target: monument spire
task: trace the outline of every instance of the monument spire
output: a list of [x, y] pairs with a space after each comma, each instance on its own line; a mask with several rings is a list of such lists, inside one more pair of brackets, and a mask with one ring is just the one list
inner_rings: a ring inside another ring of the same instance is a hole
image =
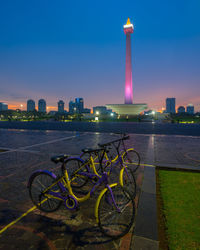
[[133, 33], [134, 28], [130, 21], [130, 18], [128, 18], [126, 25], [122, 26], [124, 27], [124, 32], [126, 35], [126, 62], [125, 79], [125, 104], [133, 104], [133, 96], [132, 79], [132, 70], [131, 53], [131, 33]]
[[128, 118], [130, 116], [135, 116], [146, 109], [147, 109], [147, 104], [143, 103], [134, 103], [133, 105], [133, 98], [132, 79], [132, 73], [131, 54], [131, 34], [133, 33], [134, 29], [133, 24], [131, 24], [130, 19], [129, 17], [127, 21], [127, 23], [122, 27], [124, 28], [124, 32], [126, 35], [126, 61], [125, 80], [125, 104], [106, 104], [106, 107], [113, 110], [113, 112], [115, 112], [119, 115], [118, 118], [121, 116]]

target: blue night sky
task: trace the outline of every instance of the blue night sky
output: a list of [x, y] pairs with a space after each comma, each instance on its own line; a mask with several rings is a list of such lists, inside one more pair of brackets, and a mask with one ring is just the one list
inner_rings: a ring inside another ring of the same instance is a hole
[[41, 98], [45, 98], [49, 107], [55, 110], [59, 99], [64, 100], [66, 107], [71, 98], [84, 97], [85, 106], [90, 107], [112, 103], [124, 103], [125, 66], [125, 35], [122, 28], [129, 16], [135, 28], [132, 38], [132, 54], [133, 88], [134, 102], [147, 103], [150, 108], [160, 109], [165, 106], [165, 97], [176, 97], [176, 106], [194, 103], [196, 112], [200, 110], [200, 8], [200, 0], [173, 0], [113, 1], [103, 0], [99, 1], [39, 0], [21, 1], [8, 0], [0, 2], [0, 101], [7, 102], [10, 108], [18, 108], [21, 103], [25, 105], [28, 98], [34, 99], [36, 103]]

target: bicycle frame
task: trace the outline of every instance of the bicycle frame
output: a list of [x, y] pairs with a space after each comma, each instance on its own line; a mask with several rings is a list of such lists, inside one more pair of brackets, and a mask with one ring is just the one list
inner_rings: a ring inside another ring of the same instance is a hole
[[[107, 188], [104, 188], [99, 195], [96, 202], [95, 207], [95, 212], [96, 222], [99, 223], [98, 213], [98, 209], [100, 202], [101, 199], [104, 194], [107, 190]], [[114, 199], [111, 188], [117, 186], [117, 183], [113, 183], [115, 184], [107, 185], [109, 186], [109, 190], [111, 193], [112, 200], [114, 204], [114, 205], [119, 213], [120, 211], [120, 210], [117, 206]]]
[[[94, 171], [95, 176], [96, 176], [100, 177], [99, 173], [96, 171], [95, 164], [94, 160], [92, 156], [89, 157], [91, 158], [87, 161], [86, 162], [84, 161], [80, 158], [72, 157], [68, 159], [70, 160], [77, 159], [81, 161], [83, 164], [78, 170], [73, 173], [75, 174], [81, 169], [85, 167], [86, 167], [89, 173], [90, 173], [90, 168], [92, 168], [93, 173]], [[89, 163], [92, 163], [90, 164], [89, 165], [88, 167], [88, 162]], [[82, 175], [84, 175], [83, 172]], [[71, 182], [73, 180], [72, 178]]]
[[[109, 174], [113, 171], [111, 170], [120, 163], [121, 167], [121, 168], [125, 167], [123, 159], [124, 154], [129, 150], [132, 150], [132, 148], [129, 149], [124, 152], [125, 151], [117, 151], [117, 154], [114, 159], [109, 159], [109, 158], [106, 152], [104, 152], [104, 156], [106, 160], [104, 162], [104, 166], [105, 166], [107, 167], [105, 168], [110, 167]], [[114, 167], [113, 165], [114, 162]]]
[[[108, 158], [106, 151], [104, 151], [102, 158], [105, 156], [108, 160], [107, 160], [104, 162], [106, 166], [107, 162], [111, 163], [110, 164], [110, 165], [106, 167], [110, 167], [110, 168], [107, 174], [110, 175], [114, 167], [117, 166], [120, 161], [121, 168], [119, 176], [119, 183], [122, 187], [123, 185], [123, 175], [125, 170], [126, 174], [130, 180], [130, 177], [127, 170], [127, 166], [123, 163], [123, 154], [120, 154], [116, 156], [114, 160], [110, 161]], [[95, 163], [93, 158], [90, 154], [90, 160], [92, 164], [92, 168], [95, 173], [98, 173], [96, 172]], [[131, 149], [133, 148], [129, 149], [126, 151], [131, 150], [133, 150]], [[86, 162], [86, 163], [87, 164], [89, 161]], [[113, 162], [114, 164], [114, 165], [112, 164]], [[126, 153], [125, 151], [124, 154]], [[101, 164], [100, 162], [99, 164]], [[111, 168], [110, 166], [111, 164]]]
[[[99, 158], [96, 156], [94, 160], [92, 154], [90, 154], [90, 159], [81, 167], [87, 166], [88, 171], [90, 171], [90, 169], [87, 164], [91, 162], [92, 163], [88, 165], [91, 166], [93, 171], [99, 176], [100, 176], [97, 172], [95, 166], [95, 164], [97, 165], [98, 164], [102, 165], [102, 162], [104, 163], [104, 166], [102, 166], [101, 165], [102, 169], [106, 169], [103, 167], [105, 166], [107, 167], [105, 168], [110, 167], [109, 172], [108, 170], [107, 174], [110, 175], [114, 167], [115, 168], [120, 162], [121, 168], [119, 176], [119, 183], [122, 187], [123, 185], [123, 176], [124, 170], [129, 179], [130, 177], [127, 171], [127, 166], [125, 166], [123, 159], [123, 155], [130, 150], [134, 150], [132, 148], [128, 149], [126, 149], [124, 144], [123, 142], [123, 146], [126, 151], [125, 152], [123, 151], [119, 152], [119, 148], [120, 144], [118, 145], [116, 149], [117, 153], [116, 157], [112, 160], [109, 159], [107, 155], [106, 150], [104, 150], [102, 156], [100, 160], [100, 162], [96, 163], [95, 162], [95, 159]], [[104, 156], [107, 159], [103, 162], [103, 160]], [[109, 163], [109, 165], [106, 164]], [[114, 164], [114, 165], [112, 164], [113, 162]], [[77, 172], [79, 171], [78, 169]]]

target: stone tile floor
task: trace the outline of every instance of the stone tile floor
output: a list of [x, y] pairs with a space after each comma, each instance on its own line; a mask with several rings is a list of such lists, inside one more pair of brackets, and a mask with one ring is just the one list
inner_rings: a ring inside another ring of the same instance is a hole
[[[5, 152], [0, 152], [0, 227], [2, 228], [20, 216], [33, 206], [29, 198], [28, 191], [26, 187], [28, 179], [31, 173], [38, 169], [48, 169], [58, 174], [60, 167], [53, 164], [50, 160], [51, 155], [66, 153], [72, 155], [79, 155], [83, 147], [96, 147], [98, 143], [109, 141], [117, 137], [116, 135], [108, 133], [104, 133], [49, 131], [12, 130], [0, 129], [0, 149], [10, 149]], [[0, 249], [129, 249], [132, 234], [131, 232], [122, 238], [118, 240], [113, 241], [103, 236], [95, 223], [93, 212], [96, 196], [91, 198], [90, 202], [82, 203], [79, 211], [69, 212], [63, 207], [55, 213], [46, 214], [36, 210], [26, 216], [0, 235]], [[156, 165], [170, 163], [175, 165], [178, 164], [190, 165], [200, 167], [200, 137], [180, 136], [141, 135], [131, 134], [130, 139], [126, 143], [128, 147], [134, 147], [140, 154], [142, 162], [148, 164], [147, 159], [147, 154], [150, 138], [153, 145]], [[138, 200], [142, 178], [143, 168], [141, 168], [137, 178], [138, 184], [138, 193], [136, 201]], [[88, 210], [88, 203], [90, 206]]]
[[[105, 142], [117, 138], [117, 136], [110, 134], [88, 133], [63, 132], [55, 131], [34, 131], [0, 130], [0, 149], [10, 149], [0, 153], [0, 226], [2, 228], [19, 217], [33, 206], [30, 200], [26, 186], [29, 177], [33, 171], [40, 169], [47, 169], [52, 171], [57, 174], [60, 172], [60, 166], [55, 164], [50, 161], [51, 155], [66, 153], [70, 155], [79, 155], [83, 147], [96, 147], [98, 143]], [[48, 214], [35, 210], [31, 213], [9, 228], [0, 235], [0, 249], [83, 249], [106, 249], [114, 249], [129, 245], [131, 237], [131, 232], [122, 239], [113, 241], [109, 238], [103, 236], [95, 222], [94, 214], [93, 214], [95, 202], [97, 195], [94, 195], [89, 202], [82, 203], [79, 211], [71, 212], [66, 210], [63, 205], [57, 212]], [[131, 137], [127, 146], [136, 145], [137, 137]], [[140, 175], [143, 173], [142, 168], [138, 180], [141, 184], [142, 179]], [[138, 147], [142, 144], [138, 140]], [[145, 146], [142, 151], [145, 155]], [[149, 140], [145, 136], [144, 141]]]

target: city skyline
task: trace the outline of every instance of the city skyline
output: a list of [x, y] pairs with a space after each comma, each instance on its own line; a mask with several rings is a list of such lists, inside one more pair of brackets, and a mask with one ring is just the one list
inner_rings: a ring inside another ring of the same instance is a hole
[[[20, 110], [24, 111], [28, 111], [29, 108], [31, 112], [32, 111], [34, 110], [39, 111], [39, 105], [36, 105], [37, 102], [39, 104], [40, 100], [45, 102], [46, 111], [47, 113], [51, 111], [59, 112], [59, 107], [65, 111], [70, 113], [70, 105], [74, 111], [74, 107], [78, 108], [78, 109], [81, 114], [83, 110], [86, 110], [82, 113], [87, 113], [93, 109], [97, 107], [101, 107], [106, 108], [106, 105], [94, 106], [90, 108], [84, 106], [85, 101], [84, 98], [80, 97], [75, 97], [75, 98], [65, 102], [62, 100], [57, 100], [57, 106], [48, 106], [48, 104], [45, 99], [40, 99], [36, 101], [35, 99], [29, 99], [27, 100], [25, 105], [20, 104], [22, 105], [19, 107]], [[183, 112], [183, 109], [188, 111], [188, 108], [193, 110], [192, 113], [199, 113], [200, 111], [191, 103], [186, 104], [188, 105], [177, 105], [176, 102], [176, 98], [174, 97], [167, 97], [165, 100], [165, 104], [162, 108], [161, 110], [157, 110], [149, 108], [147, 108], [144, 112], [156, 111], [162, 113], [178, 113]], [[7, 103], [0, 102], [0, 106], [2, 104], [7, 106], [7, 109], [14, 110], [19, 109], [10, 109]], [[80, 104], [80, 100], [81, 102], [83, 104]], [[80, 108], [79, 104], [80, 105], [82, 106]], [[189, 113], [191, 113], [190, 110]], [[33, 107], [34, 104], [34, 109]]]
[[133, 51], [132, 59], [134, 102], [147, 102], [149, 107], [160, 111], [165, 105], [165, 98], [170, 97], [176, 97], [177, 103], [176, 107], [186, 106], [190, 103], [194, 104], [196, 112], [200, 110], [200, 99], [198, 95], [200, 88], [199, 58], [200, 54], [200, 19], [198, 14], [200, 9], [200, 3], [194, 0], [189, 1], [168, 1], [168, 5], [157, 1], [151, 3], [145, 0], [142, 4], [138, 1], [123, 3], [108, 3], [103, 0], [97, 8], [91, 1], [79, 2], [79, 9], [71, 3], [61, 1], [56, 4], [52, 1], [48, 1], [48, 5], [41, 1], [15, 3], [15, 1], [0, 3], [0, 10], [0, 34], [2, 38], [0, 42], [0, 102], [5, 102], [9, 104], [9, 108], [20, 108], [21, 104], [26, 106], [26, 100], [35, 98], [47, 100], [49, 110], [56, 109], [57, 100], [69, 100], [74, 96], [82, 96], [88, 108], [108, 103], [123, 103], [125, 63], [125, 46], [123, 26], [129, 16], [135, 27], [135, 34], [131, 44]]

